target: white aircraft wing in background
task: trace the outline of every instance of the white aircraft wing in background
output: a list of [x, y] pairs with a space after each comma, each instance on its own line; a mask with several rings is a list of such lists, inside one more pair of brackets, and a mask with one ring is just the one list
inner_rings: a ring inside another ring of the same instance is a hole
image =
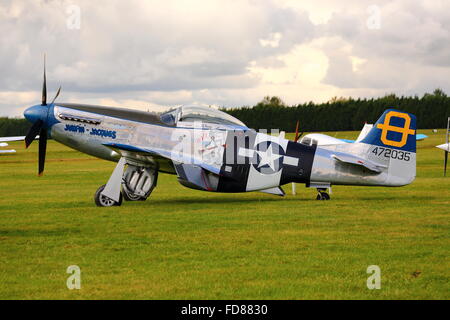
[[[0, 154], [10, 153], [14, 153], [17, 151], [13, 150], [1, 150], [0, 148]], [[8, 145], [8, 143], [2, 142], [0, 142], [0, 147], [7, 147]]]
[[436, 147], [448, 152], [450, 152], [450, 143], [445, 143], [437, 146]]
[[16, 150], [0, 150], [0, 154], [7, 154], [16, 153]]
[[[25, 138], [25, 136], [16, 136], [12, 137], [0, 137], [0, 147], [7, 147], [8, 145], [9, 144], [5, 142], [23, 141]], [[16, 150], [12, 149], [13, 150], [0, 150], [0, 154], [7, 154], [16, 153]], [[40, 137], [38, 136], [35, 138], [37, 139]]]
[[[21, 141], [25, 140], [25, 136], [14, 136], [12, 137], [0, 137], [0, 142], [8, 142]], [[40, 137], [38, 136], [35, 138], [37, 139]]]

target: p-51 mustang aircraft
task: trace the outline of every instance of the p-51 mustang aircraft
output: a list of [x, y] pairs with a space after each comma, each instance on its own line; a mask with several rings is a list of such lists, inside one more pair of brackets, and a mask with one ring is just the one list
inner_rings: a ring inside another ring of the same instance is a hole
[[179, 183], [187, 187], [204, 191], [225, 192], [241, 192], [260, 191], [277, 195], [285, 195], [280, 186], [292, 182], [303, 183], [318, 190], [317, 200], [330, 200], [327, 190], [333, 185], [391, 186], [406, 186], [416, 178], [416, 119], [414, 115], [391, 109], [387, 109], [361, 142], [320, 147], [314, 144], [310, 145], [299, 143], [252, 130], [239, 120], [221, 111], [195, 106], [185, 106], [160, 115], [145, 112], [109, 107], [54, 102], [60, 93], [60, 88], [52, 102], [47, 104], [45, 67], [41, 104], [30, 107], [23, 114], [33, 124], [24, 141], [28, 147], [39, 133], [39, 174], [43, 174], [47, 141], [48, 137], [77, 150], [106, 160], [115, 161], [117, 165], [107, 183], [95, 192], [95, 203], [99, 206], [110, 206], [121, 205], [122, 199], [135, 201], [147, 199], [156, 185], [159, 172], [177, 175]]

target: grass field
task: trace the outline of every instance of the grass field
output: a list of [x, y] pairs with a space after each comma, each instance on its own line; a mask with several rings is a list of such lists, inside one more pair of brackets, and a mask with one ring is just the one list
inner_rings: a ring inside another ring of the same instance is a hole
[[[443, 152], [433, 147], [445, 141], [443, 129], [436, 134], [423, 130], [431, 138], [418, 143], [418, 159], [417, 178], [413, 184], [402, 188], [334, 187], [331, 201], [315, 201], [316, 191], [298, 184], [296, 197], [290, 194], [290, 184], [284, 187], [288, 195], [283, 198], [261, 193], [235, 194], [217, 194], [191, 190], [180, 186], [174, 176], [160, 174], [157, 189], [146, 202], [126, 203], [121, 207], [99, 208], [94, 205], [93, 194], [100, 185], [106, 182], [114, 167], [113, 163], [95, 159], [65, 147], [53, 141], [49, 141], [45, 176], [37, 177], [37, 142], [25, 151], [21, 143], [11, 144], [19, 153], [0, 157], [0, 299], [446, 299], [450, 298], [449, 258], [450, 240], [450, 177], [443, 178]], [[81, 269], [82, 290], [68, 290], [66, 285], [68, 265], [78, 265]], [[369, 290], [366, 285], [368, 265], [378, 265], [381, 269], [381, 290]], [[356, 138], [357, 132], [331, 133], [342, 138]]]

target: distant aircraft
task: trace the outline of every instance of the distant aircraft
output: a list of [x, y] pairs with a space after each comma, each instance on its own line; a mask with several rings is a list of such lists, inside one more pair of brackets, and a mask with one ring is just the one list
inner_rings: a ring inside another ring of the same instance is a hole
[[448, 159], [448, 154], [450, 151], [450, 143], [446, 143], [436, 146], [438, 148], [444, 150], [444, 176], [446, 176], [447, 167]]
[[[21, 137], [0, 137], [0, 147], [7, 147], [8, 145], [9, 144], [5, 142], [15, 141], [19, 141], [14, 139], [19, 138]], [[16, 153], [16, 150], [12, 149], [13, 150], [1, 150], [0, 148], [0, 154], [7, 154]], [[24, 137], [21, 138], [23, 139], [19, 139], [19, 140], [23, 140]]]
[[438, 148], [443, 150], [447, 152], [450, 152], [450, 143], [446, 143], [436, 146]]
[[211, 192], [241, 192], [260, 191], [277, 195], [285, 195], [280, 186], [292, 182], [303, 183], [307, 186], [318, 190], [317, 200], [330, 200], [327, 190], [333, 185], [402, 186], [411, 183], [416, 176], [416, 119], [414, 115], [391, 109], [385, 111], [375, 125], [361, 142], [320, 147], [314, 144], [299, 143], [252, 130], [239, 120], [221, 111], [197, 106], [184, 106], [161, 115], [126, 109], [68, 103], [54, 103], [60, 92], [60, 88], [52, 102], [47, 103], [46, 77], [44, 64], [44, 80], [41, 104], [30, 107], [23, 114], [33, 124], [25, 139], [26, 146], [30, 145], [36, 136], [40, 133], [38, 174], [42, 174], [44, 169], [47, 140], [50, 136], [57, 141], [82, 152], [107, 160], [118, 162], [106, 185], [99, 187], [94, 197], [97, 206], [113, 206], [122, 204], [122, 199], [134, 201], [147, 199], [156, 185], [159, 172], [177, 175], [179, 182], [186, 187]]
[[[25, 136], [17, 136], [13, 137], [0, 137], [0, 147], [7, 147], [8, 145], [9, 144], [5, 142], [22, 141], [25, 139]], [[7, 154], [16, 153], [16, 150], [12, 149], [13, 150], [0, 150], [0, 154]], [[39, 139], [39, 136], [38, 136], [34, 139]]]
[[[448, 154], [450, 151], [450, 117], [448, 117], [447, 120], [446, 139], [446, 143], [436, 146], [438, 148], [444, 150], [444, 176], [446, 176], [447, 167], [448, 159]], [[434, 131], [435, 132], [437, 132], [436, 128]]]
[[[308, 144], [317, 144], [318, 146], [333, 145], [337, 145], [345, 143], [349, 143], [360, 142], [364, 139], [373, 127], [373, 124], [368, 124], [366, 123], [362, 129], [359, 135], [356, 140], [342, 139], [336, 138], [325, 134], [317, 133], [311, 133], [304, 136], [300, 141], [301, 143]], [[424, 134], [416, 134], [416, 140], [421, 141], [429, 137]]]
[[[1, 150], [0, 148], [0, 154], [7, 154], [16, 153], [16, 150], [12, 149], [13, 150]], [[0, 147], [5, 147], [9, 145], [6, 143], [0, 143]]]

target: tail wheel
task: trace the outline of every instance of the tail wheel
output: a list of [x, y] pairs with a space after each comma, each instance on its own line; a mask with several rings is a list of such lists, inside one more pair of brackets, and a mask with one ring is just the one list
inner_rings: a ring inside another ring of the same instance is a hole
[[98, 188], [95, 194], [94, 199], [97, 206], [102, 207], [106, 207], [119, 206], [122, 204], [122, 200], [123, 200], [122, 194], [120, 194], [119, 202], [117, 202], [101, 194], [104, 189], [106, 185], [102, 185], [102, 186]]
[[328, 193], [326, 192], [319, 192], [316, 198], [316, 200], [330, 200], [330, 197]]

